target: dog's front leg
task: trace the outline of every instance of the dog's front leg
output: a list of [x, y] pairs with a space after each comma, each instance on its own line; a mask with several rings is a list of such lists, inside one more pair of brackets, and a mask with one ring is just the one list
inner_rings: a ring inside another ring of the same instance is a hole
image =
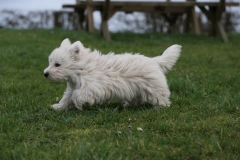
[[69, 83], [68, 82], [67, 87], [66, 91], [65, 91], [63, 96], [61, 100], [60, 100], [58, 104], [53, 104], [51, 107], [56, 110], [64, 110], [68, 109], [72, 107], [71, 101], [71, 97], [73, 92], [73, 89], [71, 88]]

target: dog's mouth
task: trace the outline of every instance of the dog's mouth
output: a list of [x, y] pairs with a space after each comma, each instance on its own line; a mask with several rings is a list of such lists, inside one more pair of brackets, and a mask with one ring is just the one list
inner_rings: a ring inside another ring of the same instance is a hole
[[43, 74], [45, 75], [44, 76], [48, 79], [52, 81], [63, 81], [61, 79], [54, 77], [53, 77], [47, 72]]
[[59, 82], [64, 81], [64, 80], [57, 78], [55, 78], [50, 76], [46, 78], [52, 81]]

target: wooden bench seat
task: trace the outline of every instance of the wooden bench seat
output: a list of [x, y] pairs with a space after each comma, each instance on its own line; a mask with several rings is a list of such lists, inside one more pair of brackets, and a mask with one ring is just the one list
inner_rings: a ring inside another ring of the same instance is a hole
[[[77, 4], [66, 4], [62, 6], [65, 8], [74, 8], [76, 12], [83, 16], [86, 9], [87, 11], [87, 23], [88, 31], [92, 32], [94, 30], [93, 23], [93, 14], [92, 16], [93, 11], [100, 11], [102, 14], [102, 19], [101, 32], [105, 39], [110, 40], [111, 38], [108, 29], [107, 22], [116, 12], [121, 11], [128, 13], [131, 13], [136, 11], [140, 12], [159, 13], [165, 15], [171, 14], [176, 15], [173, 17], [177, 17], [177, 15], [188, 14], [191, 18], [191, 22], [194, 28], [194, 32], [199, 35], [200, 31], [198, 21], [195, 12], [194, 7], [198, 7], [207, 17], [212, 24], [211, 30], [209, 31], [210, 35], [215, 36], [219, 35], [224, 42], [228, 42], [228, 39], [221, 23], [221, 15], [225, 10], [225, 6], [240, 6], [239, 3], [233, 2], [225, 2], [225, 0], [220, 0], [220, 2], [198, 2], [194, 1], [180, 2], [159, 2], [137, 1], [112, 1], [108, 0], [102, 1], [94, 1], [90, 0], [84, 1], [77, 0]], [[171, 19], [170, 17], [166, 17], [166, 20], [174, 22], [175, 19]]]

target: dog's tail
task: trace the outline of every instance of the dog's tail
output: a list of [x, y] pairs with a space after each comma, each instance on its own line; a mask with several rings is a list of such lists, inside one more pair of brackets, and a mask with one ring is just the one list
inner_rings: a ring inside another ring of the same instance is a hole
[[180, 55], [181, 49], [182, 47], [179, 45], [175, 45], [177, 44], [173, 45], [166, 49], [161, 56], [154, 57], [153, 59], [156, 60], [156, 61], [165, 73], [169, 70], [171, 69], [178, 59]]

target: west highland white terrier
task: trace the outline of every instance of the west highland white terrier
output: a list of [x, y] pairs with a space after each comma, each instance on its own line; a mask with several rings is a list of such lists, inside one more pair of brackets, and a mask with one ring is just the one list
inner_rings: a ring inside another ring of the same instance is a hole
[[44, 71], [44, 76], [53, 81], [67, 81], [67, 88], [62, 98], [58, 104], [52, 105], [52, 108], [58, 110], [62, 110], [71, 108], [75, 106], [77, 109], [82, 110], [83, 105], [87, 103], [91, 105], [101, 103], [108, 101], [113, 101], [124, 102], [125, 106], [136, 104], [142, 104], [146, 102], [151, 104], [156, 107], [161, 106], [170, 106], [170, 101], [169, 99], [170, 93], [165, 75], [166, 72], [172, 68], [180, 55], [181, 49], [181, 45], [173, 45], [166, 49], [162, 55], [152, 58], [147, 57], [143, 55], [127, 53], [119, 54], [115, 54], [111, 52], [107, 55], [103, 55], [97, 50], [92, 51], [89, 49], [84, 47], [82, 43], [78, 41], [72, 44], [70, 43], [69, 39], [64, 39], [61, 44], [60, 47], [53, 50], [49, 57], [49, 66]]

